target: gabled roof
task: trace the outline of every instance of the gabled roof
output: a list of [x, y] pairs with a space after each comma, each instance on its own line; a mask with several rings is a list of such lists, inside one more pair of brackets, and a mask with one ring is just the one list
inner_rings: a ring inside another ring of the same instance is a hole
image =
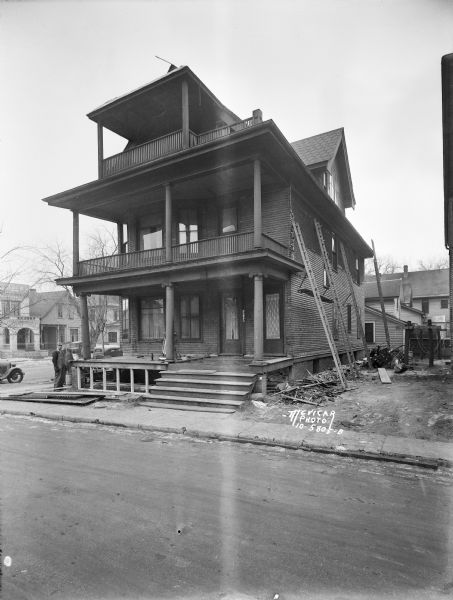
[[311, 166], [329, 162], [334, 159], [340, 144], [343, 138], [344, 132], [343, 128], [339, 128], [328, 132], [323, 133], [293, 142], [292, 145], [306, 166]]
[[[402, 280], [400, 277], [399, 279], [389, 280], [381, 280], [382, 294], [384, 298], [396, 298], [400, 296]], [[369, 281], [365, 283], [365, 298], [368, 299], [375, 298], [379, 298], [379, 294], [377, 285], [377, 281]]]
[[62, 291], [41, 292], [31, 291], [30, 296], [30, 316], [33, 316], [43, 318], [47, 315], [56, 304], [67, 302], [69, 299], [69, 293], [64, 290]]
[[381, 275], [381, 282], [393, 280], [402, 279], [405, 286], [411, 285], [412, 293], [412, 298], [426, 297], [445, 296], [449, 296], [449, 269], [437, 269], [433, 270], [413, 271], [408, 272], [406, 278], [402, 272], [385, 275]]
[[[387, 320], [388, 320], [398, 325], [402, 325], [402, 326], [406, 325], [406, 321], [404, 321], [398, 318], [391, 314], [386, 312], [385, 315]], [[371, 314], [375, 317], [383, 319], [382, 318], [382, 314], [381, 310], [377, 309], [376, 309], [365, 304], [365, 311]]]
[[311, 170], [323, 167], [330, 171], [333, 163], [336, 160], [340, 170], [340, 175], [344, 196], [343, 202], [345, 208], [351, 207], [354, 208], [355, 201], [344, 132], [343, 127], [320, 134], [296, 141], [291, 144], [305, 165]]

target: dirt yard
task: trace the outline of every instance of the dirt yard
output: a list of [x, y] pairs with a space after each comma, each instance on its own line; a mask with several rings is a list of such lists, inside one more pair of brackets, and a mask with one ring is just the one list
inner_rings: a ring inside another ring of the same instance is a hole
[[[428, 369], [426, 364], [415, 365], [414, 369], [398, 374], [388, 369], [392, 384], [382, 384], [376, 370], [362, 370], [359, 379], [350, 379], [348, 390], [330, 397], [322, 396], [321, 406], [335, 411], [335, 423], [344, 429], [377, 434], [416, 438], [434, 441], [453, 441], [453, 375], [449, 367], [440, 361], [433, 368]], [[313, 405], [282, 400], [276, 395], [264, 397], [263, 403], [253, 402], [244, 412], [244, 417], [268, 422], [287, 423], [289, 419], [285, 416], [292, 408], [314, 409]]]

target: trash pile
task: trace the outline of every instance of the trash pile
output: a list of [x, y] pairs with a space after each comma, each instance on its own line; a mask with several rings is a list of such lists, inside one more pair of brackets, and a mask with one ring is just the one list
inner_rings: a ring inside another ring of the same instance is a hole
[[[286, 404], [301, 403], [318, 406], [325, 401], [334, 401], [335, 397], [343, 392], [344, 390], [340, 383], [338, 375], [335, 370], [327, 370], [313, 375], [310, 371], [305, 378], [301, 380], [296, 380], [292, 386], [287, 382], [279, 383], [275, 385], [276, 391], [268, 397], [272, 401], [281, 401]], [[343, 371], [346, 378], [352, 377], [349, 366], [342, 366]]]

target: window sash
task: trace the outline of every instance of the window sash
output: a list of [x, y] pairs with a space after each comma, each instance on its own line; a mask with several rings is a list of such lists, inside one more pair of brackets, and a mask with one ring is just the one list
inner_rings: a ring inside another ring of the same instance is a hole
[[180, 321], [181, 339], [200, 339], [201, 335], [200, 318], [200, 300], [198, 295], [186, 295], [180, 297]]
[[163, 298], [148, 298], [140, 300], [140, 339], [162, 339], [165, 335], [164, 310], [164, 302]]

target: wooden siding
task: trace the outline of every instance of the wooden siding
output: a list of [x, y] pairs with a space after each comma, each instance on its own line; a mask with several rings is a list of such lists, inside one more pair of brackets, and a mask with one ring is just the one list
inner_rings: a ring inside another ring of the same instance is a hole
[[[387, 346], [385, 331], [382, 318], [370, 313], [365, 308], [365, 322], [375, 323], [375, 343], [369, 343], [370, 348], [378, 345], [383, 346]], [[388, 327], [389, 331], [391, 348], [399, 347], [400, 345], [404, 344], [404, 325], [398, 325], [392, 320], [388, 320]]]

